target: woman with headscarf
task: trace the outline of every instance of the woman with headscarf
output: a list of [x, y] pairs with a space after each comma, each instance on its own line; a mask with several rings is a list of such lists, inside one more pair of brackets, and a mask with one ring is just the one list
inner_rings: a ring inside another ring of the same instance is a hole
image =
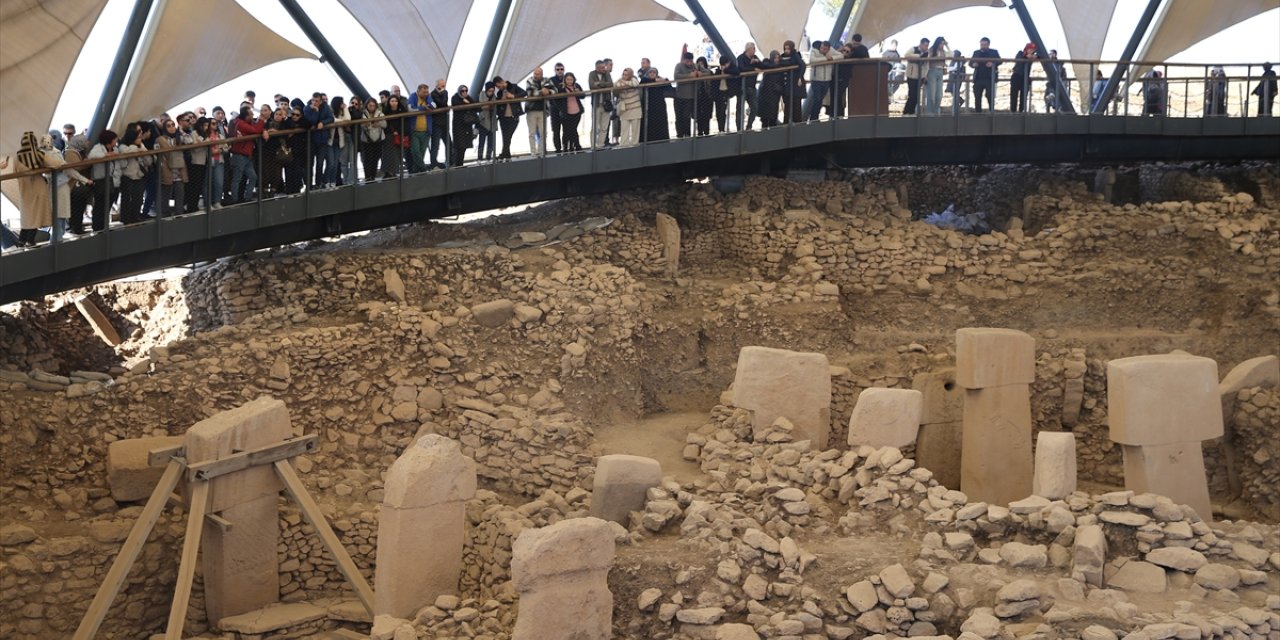
[[[84, 224], [84, 214], [90, 201], [93, 197], [93, 190], [94, 180], [87, 179], [78, 182], [70, 188], [70, 216], [68, 220], [68, 229], [71, 233], [79, 235], [85, 233]], [[67, 142], [64, 159], [69, 164], [77, 163], [87, 160], [90, 148], [88, 138], [83, 133], [72, 136]]]
[[[37, 233], [40, 228], [52, 225], [52, 212], [49, 187], [44, 174], [34, 174], [17, 179], [20, 198], [21, 219], [18, 246], [34, 247]], [[23, 134], [19, 151], [16, 155], [16, 163], [15, 172], [39, 171], [46, 168], [46, 159], [33, 132], [28, 131]]]
[[[56, 187], [53, 204], [54, 222], [59, 235], [64, 234], [71, 209], [71, 185], [73, 181], [78, 185], [88, 184], [92, 181], [75, 169], [57, 170], [50, 174]], [[58, 169], [66, 164], [63, 154], [54, 145], [52, 136], [46, 135], [41, 138], [40, 147], [44, 156], [46, 167], [53, 169]]]
[[479, 119], [477, 108], [462, 108], [476, 103], [475, 99], [469, 95], [469, 88], [465, 85], [459, 85], [450, 103], [453, 108], [452, 119], [452, 137], [451, 142], [453, 155], [449, 158], [455, 167], [463, 166], [466, 150], [471, 148], [475, 135], [475, 129]]
[[794, 42], [788, 39], [783, 45], [783, 49], [780, 59], [780, 66], [795, 68], [785, 73], [787, 89], [783, 94], [784, 106], [784, 120], [787, 124], [803, 121], [802, 101], [806, 94], [804, 77], [806, 65]]
[[650, 67], [640, 81], [641, 91], [643, 98], [643, 122], [641, 134], [643, 142], [661, 141], [669, 139], [669, 131], [667, 101], [668, 95], [672, 89], [668, 81], [659, 77], [657, 67]]
[[777, 50], [771, 50], [768, 59], [761, 61], [758, 66], [762, 73], [757, 97], [762, 127], [769, 128], [779, 124], [779, 103], [787, 89], [787, 73], [774, 71], [782, 66], [781, 55]]

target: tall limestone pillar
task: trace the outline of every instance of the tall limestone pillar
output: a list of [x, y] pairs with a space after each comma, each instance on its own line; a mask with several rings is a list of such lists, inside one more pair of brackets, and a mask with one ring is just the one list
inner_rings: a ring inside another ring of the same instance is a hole
[[614, 533], [608, 522], [597, 518], [573, 518], [546, 527], [522, 531], [513, 544], [511, 568], [512, 580], [519, 594], [519, 612], [512, 636], [513, 640], [608, 640], [611, 636], [613, 597], [608, 587], [607, 576], [614, 560], [615, 548]]
[[375, 614], [412, 619], [419, 609], [434, 602], [439, 595], [456, 593], [461, 572], [465, 532], [465, 501], [473, 497], [476, 490], [476, 467], [473, 460], [463, 455], [457, 441], [430, 433], [416, 441], [393, 464], [386, 477], [384, 498], [379, 517], [375, 579]]
[[966, 328], [957, 330], [956, 383], [965, 390], [961, 464], [961, 489], [971, 500], [1003, 505], [1026, 497], [1032, 493], [1033, 472], [1030, 386], [1035, 376], [1035, 343], [1031, 336], [1016, 330], [992, 328]]

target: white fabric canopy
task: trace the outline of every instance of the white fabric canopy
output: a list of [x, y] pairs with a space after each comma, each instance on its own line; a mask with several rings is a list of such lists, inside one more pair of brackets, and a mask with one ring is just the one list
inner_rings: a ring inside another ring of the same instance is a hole
[[[1070, 59], [1096, 60], [1100, 59], [1118, 0], [1069, 0], [1068, 2], [1056, 1], [1055, 5], [1065, 36]], [[1085, 105], [1090, 105], [1092, 100], [1091, 91], [1093, 81], [1091, 69], [1097, 69], [1087, 64], [1073, 63], [1071, 73], [1076, 79], [1079, 86], [1080, 95], [1085, 96]]]
[[516, 2], [509, 20], [504, 44], [494, 63], [495, 74], [512, 79], [519, 79], [527, 76], [537, 67], [547, 62], [556, 54], [587, 37], [616, 25], [649, 20], [685, 21], [684, 17], [651, 0], [610, 0], [606, 2], [582, 2], [574, 0], [524, 0]]
[[[0, 132], [0, 155], [9, 156], [18, 148], [23, 131], [34, 131], [38, 136], [46, 133], [65, 84], [88, 36], [107, 0], [2, 0], [0, 4]], [[88, 123], [76, 123], [83, 128]]]
[[1273, 9], [1280, 8], [1280, 0], [1231, 0], [1227, 2], [1211, 2], [1204, 0], [1167, 0], [1151, 29], [1151, 33], [1135, 59], [1146, 61], [1163, 61], [1183, 51], [1202, 40], [1234, 25]]
[[295, 58], [313, 58], [317, 57], [280, 36], [253, 17], [234, 0], [173, 0], [165, 3], [151, 43], [144, 60], [135, 60], [130, 74], [137, 77], [136, 86], [127, 103], [119, 107], [113, 120], [119, 122], [154, 117], [169, 108], [223, 83], [278, 61]]
[[763, 58], [772, 49], [782, 50], [783, 41], [792, 40], [799, 46], [814, 0], [793, 1], [781, 2], [777, 0], [735, 0], [734, 6], [748, 27], [759, 51], [767, 52], [758, 54]]
[[[864, 44], [881, 42], [908, 27], [945, 12], [961, 8], [981, 6], [992, 7], [1003, 7], [1004, 3], [998, 0], [993, 4], [993, 0], [862, 0], [863, 6], [856, 11], [851, 31], [864, 35]], [[908, 47], [916, 44], [914, 39], [901, 46]]]
[[433, 85], [435, 79], [447, 77], [467, 18], [474, 0], [449, 0], [444, 2], [428, 0], [340, 0], [341, 4], [352, 14], [378, 44], [400, 77], [407, 93], [411, 93], [416, 85], [424, 83]]

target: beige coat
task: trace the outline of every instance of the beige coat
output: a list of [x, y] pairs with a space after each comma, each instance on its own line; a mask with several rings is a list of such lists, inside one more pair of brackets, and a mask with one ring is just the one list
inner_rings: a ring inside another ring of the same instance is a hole
[[[37, 175], [17, 179], [21, 204], [21, 217], [20, 228], [25, 229], [35, 229], [51, 226], [53, 217], [50, 187], [44, 175]], [[50, 150], [41, 150], [45, 166], [52, 169], [61, 166], [65, 163], [60, 155]], [[69, 216], [69, 189], [59, 192], [59, 217], [64, 218]]]
[[640, 94], [638, 87], [639, 81], [636, 77], [629, 80], [618, 80], [615, 84], [617, 99], [617, 109], [619, 118], [623, 120], [639, 120], [643, 116]]

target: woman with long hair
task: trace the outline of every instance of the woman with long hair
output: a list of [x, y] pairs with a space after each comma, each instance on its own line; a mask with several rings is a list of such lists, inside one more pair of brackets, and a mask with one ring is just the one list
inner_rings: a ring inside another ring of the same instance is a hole
[[[102, 162], [91, 166], [90, 175], [94, 182], [93, 204], [91, 215], [91, 228], [95, 231], [101, 231], [108, 227], [110, 222], [109, 210], [118, 196], [121, 178], [121, 167], [119, 162]], [[110, 130], [104, 130], [98, 137], [98, 142], [90, 149], [87, 159], [96, 160], [116, 155], [119, 141], [119, 135]]]
[[185, 186], [189, 178], [183, 151], [179, 148], [184, 146], [184, 135], [174, 120], [166, 120], [163, 124], [163, 130], [156, 143], [156, 149], [170, 151], [159, 156], [161, 186], [159, 214], [163, 216], [181, 214], [185, 206]]
[[[146, 187], [147, 169], [151, 166], [153, 158], [149, 156], [122, 159], [120, 192], [120, 222], [125, 225], [137, 223], [151, 218], [142, 212]], [[146, 150], [145, 144], [147, 135], [144, 123], [130, 123], [126, 128], [123, 138], [117, 146], [117, 151], [122, 155], [137, 153]]]
[[383, 147], [387, 124], [383, 117], [383, 113], [379, 101], [370, 97], [364, 104], [361, 114], [362, 119], [373, 120], [360, 125], [359, 131], [359, 152], [365, 181], [371, 181], [379, 178], [378, 168], [383, 156]]
[[387, 117], [383, 148], [382, 169], [386, 178], [398, 178], [401, 172], [406, 146], [408, 142], [411, 125], [406, 123], [407, 118], [393, 116], [408, 113], [407, 106], [402, 97], [393, 95], [388, 98], [387, 106], [383, 111]]
[[584, 95], [584, 91], [581, 86], [577, 84], [575, 75], [571, 72], [565, 74], [563, 92], [565, 96], [565, 113], [562, 120], [562, 143], [566, 152], [582, 151], [579, 136], [578, 129], [584, 110], [583, 103], [581, 99]]
[[925, 115], [940, 116], [943, 91], [943, 80], [950, 55], [950, 50], [944, 37], [936, 37], [926, 55], [923, 98], [923, 110]]
[[335, 186], [349, 185], [353, 182], [351, 178], [350, 125], [344, 124], [352, 119], [352, 115], [348, 114], [344, 98], [336, 96], [331, 99], [330, 107], [334, 117], [330, 138], [330, 144], [333, 149], [332, 157], [336, 159], [337, 168]]

